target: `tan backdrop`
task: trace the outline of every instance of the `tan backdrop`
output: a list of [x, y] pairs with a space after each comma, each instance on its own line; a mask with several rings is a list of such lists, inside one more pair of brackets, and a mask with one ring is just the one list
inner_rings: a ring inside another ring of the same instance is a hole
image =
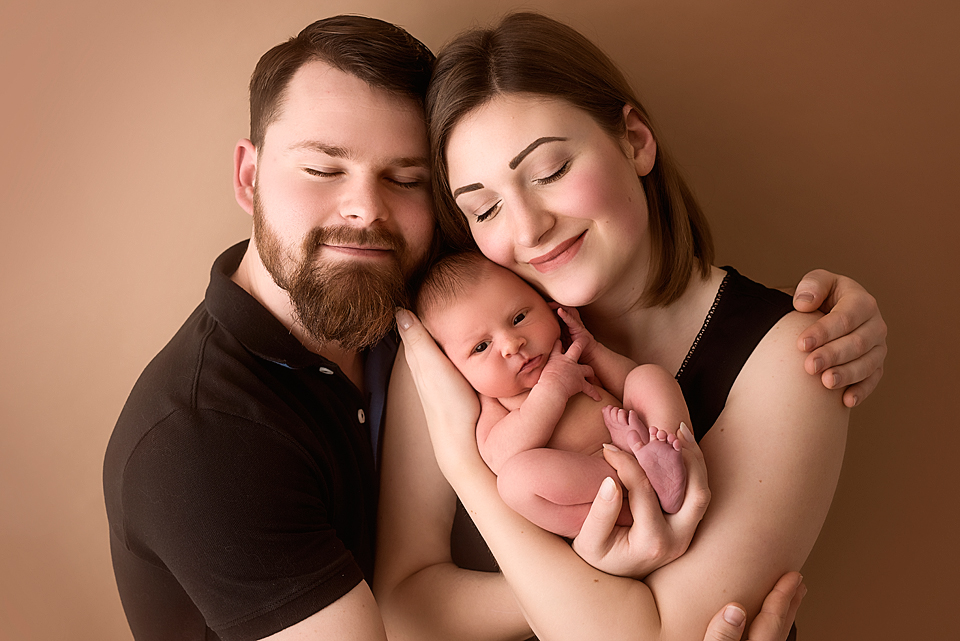
[[[633, 79], [710, 213], [722, 260], [769, 284], [792, 285], [808, 267], [822, 266], [855, 276], [879, 298], [891, 332], [887, 372], [880, 389], [852, 418], [845, 466], [831, 514], [805, 571], [810, 591], [799, 619], [805, 639], [955, 639], [958, 572], [958, 390], [957, 176], [960, 164], [960, 5], [951, 0], [898, 3], [873, 0], [593, 1], [542, 0], [529, 5], [564, 19], [603, 44]], [[259, 54], [316, 18], [339, 12], [363, 13], [398, 22], [434, 48], [473, 21], [485, 22], [515, 5], [506, 2], [462, 3], [458, 0], [308, 2], [299, 0], [137, 3], [124, 0], [7, 0], [0, 5], [0, 81], [2, 85], [0, 288], [0, 637], [5, 640], [130, 639], [112, 577], [100, 480], [102, 452], [126, 395], [141, 370], [203, 296], [210, 264], [221, 249], [248, 234], [249, 221], [233, 200], [230, 180], [232, 145], [246, 133], [245, 85]]]

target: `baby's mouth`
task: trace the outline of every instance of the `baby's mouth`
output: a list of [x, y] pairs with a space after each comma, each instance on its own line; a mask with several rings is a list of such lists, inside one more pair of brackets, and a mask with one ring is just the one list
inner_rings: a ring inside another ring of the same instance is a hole
[[519, 373], [525, 373], [537, 367], [542, 359], [542, 355], [538, 355], [526, 361], [523, 365], [519, 371]]

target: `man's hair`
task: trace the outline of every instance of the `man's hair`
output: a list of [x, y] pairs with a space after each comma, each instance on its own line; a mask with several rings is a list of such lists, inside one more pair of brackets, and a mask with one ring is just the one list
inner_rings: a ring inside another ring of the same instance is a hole
[[428, 268], [419, 284], [415, 299], [415, 311], [421, 319], [433, 312], [442, 308], [464, 294], [470, 285], [485, 277], [491, 268], [501, 268], [477, 251], [468, 250], [447, 254], [437, 260]]
[[320, 60], [343, 72], [357, 77], [371, 86], [411, 99], [422, 108], [435, 57], [426, 46], [403, 29], [385, 21], [358, 15], [340, 15], [317, 21], [303, 29], [297, 36], [272, 48], [261, 57], [250, 79], [250, 139], [258, 149], [262, 145], [267, 127], [279, 116], [287, 86], [297, 71], [308, 62]]
[[572, 28], [541, 14], [511, 13], [493, 28], [468, 30], [455, 38], [438, 55], [427, 101], [433, 172], [434, 198], [440, 228], [445, 241], [458, 248], [475, 247], [466, 220], [452, 198], [446, 164], [446, 147], [454, 127], [469, 113], [498, 96], [520, 94], [561, 99], [586, 112], [609, 135], [617, 139], [626, 134], [623, 106], [631, 104], [657, 141], [657, 154], [652, 172], [640, 178], [647, 199], [651, 240], [651, 276], [641, 301], [648, 306], [672, 303], [684, 290], [696, 267], [705, 278], [713, 261], [713, 244], [705, 217], [677, 167], [659, 139], [647, 113], [617, 66], [594, 44]]

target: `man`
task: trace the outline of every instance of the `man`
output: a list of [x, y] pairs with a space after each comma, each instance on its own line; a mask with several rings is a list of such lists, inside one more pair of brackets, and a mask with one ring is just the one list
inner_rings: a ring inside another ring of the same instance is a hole
[[204, 302], [141, 376], [123, 411], [106, 453], [104, 479], [115, 571], [128, 620], [137, 639], [262, 638], [288, 628], [307, 618], [330, 639], [338, 628], [357, 638], [383, 632], [367, 581], [372, 577], [377, 482], [370, 428], [370, 394], [382, 394], [394, 352], [380, 340], [392, 325], [396, 306], [404, 304], [405, 282], [425, 257], [433, 236], [427, 145], [422, 105], [433, 57], [427, 48], [394, 25], [356, 17], [338, 17], [316, 23], [263, 56], [251, 79], [251, 139], [238, 142], [235, 154], [235, 187], [238, 203], [253, 216], [253, 239], [226, 251], [215, 263]]
[[[253, 239], [228, 249], [215, 261], [205, 299], [140, 377], [124, 408], [105, 455], [104, 484], [114, 566], [125, 613], [137, 641], [184, 639], [378, 639], [386, 636], [368, 583], [372, 577], [378, 482], [375, 462], [380, 408], [397, 343], [388, 336], [396, 307], [405, 303], [405, 282], [424, 261], [434, 233], [422, 102], [434, 58], [427, 48], [396, 26], [369, 18], [340, 16], [320, 21], [263, 55], [251, 79], [251, 138], [237, 143], [234, 177], [237, 202], [253, 217]], [[708, 638], [737, 638], [744, 623], [729, 607], [712, 622]], [[801, 595], [793, 583], [778, 592], [766, 611], [791, 620]], [[782, 638], [780, 625], [765, 637], [764, 641]]]

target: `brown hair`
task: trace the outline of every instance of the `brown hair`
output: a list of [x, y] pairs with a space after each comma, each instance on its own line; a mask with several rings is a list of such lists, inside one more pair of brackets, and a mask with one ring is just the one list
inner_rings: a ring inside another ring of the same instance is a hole
[[355, 76], [372, 86], [413, 100], [422, 108], [434, 60], [432, 52], [418, 40], [396, 25], [377, 19], [355, 15], [340, 15], [317, 21], [306, 27], [295, 37], [272, 48], [261, 57], [250, 79], [250, 139], [257, 148], [262, 145], [266, 129], [279, 115], [285, 90], [294, 74], [307, 62], [321, 60], [344, 72]]
[[415, 300], [415, 312], [422, 318], [431, 312], [441, 308], [465, 292], [469, 284], [474, 283], [486, 275], [486, 271], [492, 268], [503, 269], [475, 250], [466, 250], [445, 254], [430, 265], [420, 281]]
[[651, 277], [640, 301], [649, 306], [667, 304], [680, 298], [696, 266], [703, 278], [708, 275], [714, 252], [709, 227], [700, 207], [658, 137], [648, 115], [619, 69], [599, 48], [571, 27], [539, 14], [522, 12], [506, 15], [496, 27], [475, 29], [460, 34], [439, 53], [427, 98], [427, 111], [433, 160], [434, 195], [440, 229], [445, 241], [456, 247], [475, 247], [466, 219], [452, 198], [446, 167], [445, 148], [454, 127], [464, 116], [499, 95], [523, 93], [562, 99], [588, 113], [609, 136], [619, 139], [626, 133], [622, 107], [630, 103], [657, 140], [657, 154], [653, 170], [640, 179], [646, 195], [650, 218], [651, 248]]

